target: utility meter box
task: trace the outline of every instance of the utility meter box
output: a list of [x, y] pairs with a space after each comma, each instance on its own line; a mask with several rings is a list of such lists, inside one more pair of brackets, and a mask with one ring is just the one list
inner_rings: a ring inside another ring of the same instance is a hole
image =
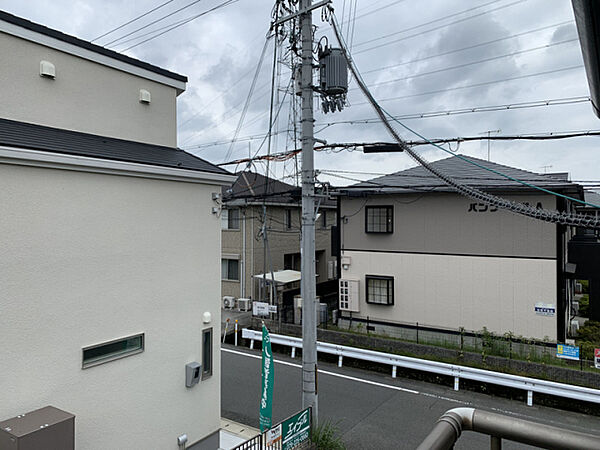
[[192, 362], [185, 365], [186, 372], [186, 387], [192, 387], [200, 381], [201, 373], [201, 364], [197, 362]]
[[74, 450], [74, 415], [51, 406], [46, 407], [0, 422], [0, 449], [5, 450]]

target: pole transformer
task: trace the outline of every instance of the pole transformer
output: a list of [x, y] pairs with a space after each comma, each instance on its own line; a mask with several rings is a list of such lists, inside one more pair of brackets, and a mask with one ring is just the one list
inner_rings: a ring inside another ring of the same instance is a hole
[[303, 335], [302, 360], [302, 400], [303, 408], [312, 407], [313, 425], [318, 425], [317, 361], [316, 296], [315, 251], [315, 199], [314, 143], [313, 94], [313, 34], [311, 0], [300, 0], [301, 38], [302, 49], [301, 78], [301, 122], [302, 156], [302, 209], [301, 264], [302, 331]]

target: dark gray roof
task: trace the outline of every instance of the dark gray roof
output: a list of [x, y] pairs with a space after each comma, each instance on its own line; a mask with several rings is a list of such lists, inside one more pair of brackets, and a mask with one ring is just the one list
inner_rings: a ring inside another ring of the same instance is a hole
[[[340, 190], [370, 190], [385, 192], [420, 192], [432, 190], [438, 192], [452, 191], [454, 190], [421, 166], [417, 166], [409, 169], [362, 182]], [[432, 162], [433, 166], [454, 179], [467, 185], [487, 191], [528, 191], [533, 189], [497, 174], [471, 164], [456, 156]], [[466, 158], [482, 166], [507, 175], [518, 180], [527, 182], [540, 187], [564, 190], [580, 191], [581, 186], [570, 182], [562, 175], [553, 174], [543, 175], [499, 164], [468, 156]]]
[[268, 202], [273, 203], [298, 203], [300, 200], [300, 188], [288, 184], [280, 181], [269, 178], [261, 174], [253, 172], [240, 172], [237, 179], [232, 186], [223, 188], [224, 196], [224, 201], [243, 200], [247, 202], [260, 201], [264, 199]]
[[182, 82], [188, 82], [187, 77], [130, 57], [125, 55], [92, 43], [44, 26], [8, 13], [4, 11], [0, 11], [0, 20], [43, 34], [62, 41], [94, 52], [150, 71]]
[[191, 170], [223, 174], [230, 174], [227, 171], [180, 149], [125, 140], [55, 128], [4, 119], [0, 119], [0, 145], [36, 150], [114, 160]]

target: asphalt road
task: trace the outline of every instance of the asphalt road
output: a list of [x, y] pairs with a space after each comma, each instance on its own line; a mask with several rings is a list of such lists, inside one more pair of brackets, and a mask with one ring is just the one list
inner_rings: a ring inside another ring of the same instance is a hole
[[[449, 409], [462, 406], [472, 407], [572, 430], [599, 435], [600, 446], [600, 418], [538, 406], [528, 407], [524, 403], [463, 390], [456, 392], [449, 387], [399, 378], [394, 379], [389, 375], [352, 368], [342, 368], [326, 363], [319, 363], [319, 421], [328, 420], [336, 424], [348, 449], [414, 449], [420, 444], [440, 416]], [[221, 408], [223, 417], [258, 428], [260, 385], [260, 351], [224, 345], [221, 352], [222, 370]], [[273, 416], [273, 423], [277, 423], [301, 409], [301, 361], [281, 354], [275, 354], [275, 368]], [[460, 449], [489, 449], [489, 437], [471, 432], [464, 432], [455, 448]], [[534, 448], [515, 443], [503, 441], [503, 449]]]

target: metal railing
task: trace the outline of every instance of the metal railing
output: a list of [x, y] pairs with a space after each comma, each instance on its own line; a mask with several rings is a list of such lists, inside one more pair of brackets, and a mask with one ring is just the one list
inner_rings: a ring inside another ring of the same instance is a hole
[[[404, 356], [357, 348], [321, 342], [317, 342], [317, 351], [319, 352], [338, 356], [338, 367], [342, 366], [344, 357], [390, 365], [392, 369], [392, 377], [396, 377], [397, 368], [400, 367], [454, 377], [454, 390], [459, 390], [460, 378], [523, 390], [527, 392], [527, 406], [533, 406], [533, 392], [577, 400], [600, 403], [600, 390], [561, 383], [492, 371]], [[302, 347], [302, 339], [293, 337], [275, 334], [271, 334], [271, 343], [291, 347], [291, 357], [295, 358], [295, 350]], [[254, 341], [262, 341], [262, 332], [244, 328], [242, 332], [242, 337], [250, 340], [250, 348], [254, 348]]]
[[461, 435], [462, 431], [466, 430], [490, 435], [490, 449], [495, 450], [500, 450], [504, 439], [543, 448], [560, 449], [579, 449], [583, 450], [600, 449], [600, 436], [596, 436], [559, 428], [476, 409], [470, 408], [456, 408], [448, 411], [442, 415], [430, 433], [416, 450], [444, 450], [452, 448]]

